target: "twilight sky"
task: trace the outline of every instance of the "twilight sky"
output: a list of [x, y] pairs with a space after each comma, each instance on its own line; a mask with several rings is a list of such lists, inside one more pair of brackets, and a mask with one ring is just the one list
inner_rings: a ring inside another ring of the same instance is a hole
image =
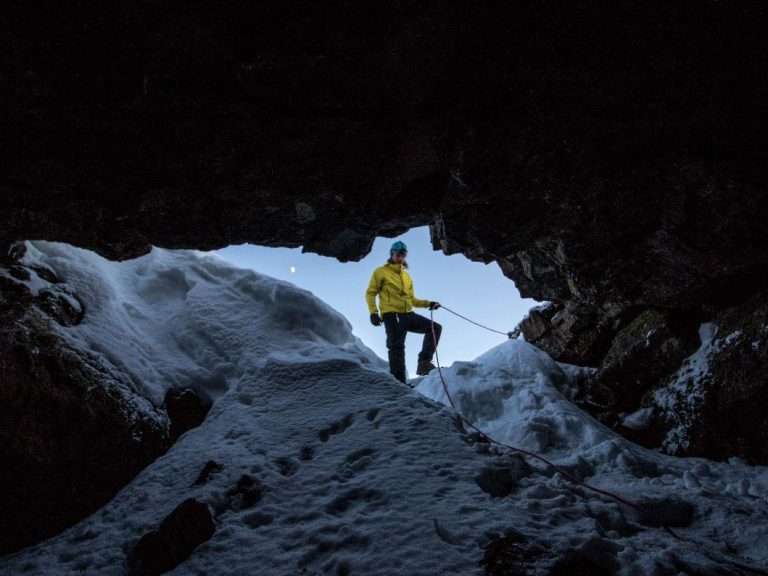
[[[387, 260], [390, 245], [396, 240], [403, 240], [409, 247], [408, 262], [417, 297], [438, 301], [456, 311], [477, 321], [502, 331], [512, 330], [528, 309], [536, 304], [535, 300], [521, 298], [512, 281], [504, 277], [496, 263], [486, 264], [471, 261], [459, 254], [448, 256], [431, 248], [428, 226], [414, 229], [396, 238], [376, 238], [371, 252], [360, 262], [341, 263], [335, 259], [310, 253], [301, 253], [301, 249], [277, 248], [248, 245], [230, 246], [215, 253], [236, 265], [291, 282], [312, 292], [344, 315], [351, 322], [355, 334], [381, 357], [387, 359], [384, 326], [374, 327], [370, 323], [364, 295], [373, 269]], [[444, 326], [439, 348], [440, 360], [444, 366], [458, 360], [470, 360], [504, 340], [503, 336], [481, 329], [443, 310], [437, 310], [434, 318]], [[406, 358], [409, 377], [414, 376], [422, 335], [409, 333], [406, 342]], [[429, 310], [416, 308], [416, 312], [428, 317]]]

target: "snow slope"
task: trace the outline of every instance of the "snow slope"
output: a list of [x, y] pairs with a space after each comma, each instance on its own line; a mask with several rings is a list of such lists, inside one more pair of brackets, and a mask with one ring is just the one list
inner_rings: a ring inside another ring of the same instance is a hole
[[[734, 458], [730, 463], [719, 463], [693, 458], [676, 458], [640, 447], [618, 435], [569, 402], [560, 390], [567, 390], [575, 368], [556, 363], [544, 352], [522, 340], [508, 340], [470, 362], [457, 362], [442, 370], [448, 392], [463, 415], [493, 438], [509, 445], [541, 454], [569, 472], [597, 487], [612, 491], [635, 502], [644, 502], [650, 499], [682, 499], [696, 506], [696, 516], [691, 528], [682, 532], [687, 537], [716, 549], [724, 546], [742, 558], [747, 558], [762, 566], [768, 565], [768, 468], [748, 466]], [[450, 404], [436, 369], [419, 382], [416, 389], [426, 396], [444, 404]], [[653, 562], [645, 562], [642, 574], [654, 574]], [[635, 573], [625, 567], [626, 573]]]
[[[215, 401], [204, 425], [185, 433], [168, 453], [153, 463], [101, 510], [55, 538], [0, 560], [0, 574], [123, 574], [126, 550], [186, 498], [194, 497], [211, 505], [217, 526], [214, 536], [171, 573], [181, 575], [215, 574], [460, 575], [482, 574], [483, 548], [494, 535], [513, 531], [527, 540], [525, 574], [548, 574], [552, 564], [569, 550], [581, 549], [612, 573], [627, 575], [740, 574], [731, 562], [765, 564], [768, 560], [768, 471], [764, 468], [665, 457], [625, 442], [573, 406], [558, 391], [573, 374], [524, 341], [506, 341], [471, 362], [458, 362], [443, 371], [464, 414], [495, 436], [545, 454], [586, 480], [636, 500], [666, 498], [661, 510], [674, 520], [682, 499], [696, 507], [692, 525], [677, 530], [686, 541], [679, 541], [610, 500], [573, 487], [552, 471], [524, 468], [512, 456], [459, 431], [433, 371], [413, 391], [387, 374], [386, 365], [353, 335], [348, 321], [303, 289], [248, 271], [236, 269], [215, 257], [198, 252], [158, 250], [130, 262], [111, 263], [89, 252], [56, 243], [28, 243], [27, 264], [50, 267], [69, 284], [87, 310], [81, 325], [59, 329], [71, 343], [100, 353], [105, 363], [128, 374], [135, 394], [158, 406], [168, 386], [192, 386]], [[231, 491], [243, 474], [253, 475], [264, 487], [263, 497], [251, 508], [232, 502]], [[507, 497], [493, 497], [481, 478], [498, 469], [506, 470]], [[224, 466], [202, 485], [194, 482], [209, 459]]]

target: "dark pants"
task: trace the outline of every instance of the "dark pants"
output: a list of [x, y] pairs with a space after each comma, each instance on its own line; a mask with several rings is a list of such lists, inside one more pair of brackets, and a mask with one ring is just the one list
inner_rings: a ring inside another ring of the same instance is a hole
[[[390, 371], [399, 381], [406, 382], [405, 369], [405, 340], [408, 332], [425, 334], [419, 356], [419, 361], [431, 361], [435, 351], [430, 319], [413, 312], [402, 313], [388, 312], [382, 315], [386, 331], [387, 339], [386, 343], [388, 350]], [[442, 327], [438, 322], [434, 322], [435, 337], [439, 343]]]

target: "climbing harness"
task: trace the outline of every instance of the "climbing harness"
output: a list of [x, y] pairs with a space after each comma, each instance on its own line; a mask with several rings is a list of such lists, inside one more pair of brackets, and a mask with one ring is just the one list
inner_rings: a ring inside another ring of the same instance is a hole
[[[430, 309], [430, 325], [435, 351], [435, 362], [442, 385], [443, 390], [452, 408], [462, 424], [476, 432], [483, 439], [489, 443], [497, 445], [542, 463], [559, 474], [571, 483], [603, 496], [607, 497], [642, 514], [644, 510], [641, 506], [615, 493], [588, 484], [541, 455], [509, 444], [496, 439], [481, 430], [461, 414], [448, 390], [447, 384], [443, 375], [439, 358], [434, 319], [434, 310]], [[767, 571], [726, 558], [712, 558], [705, 548], [699, 549], [711, 559], [716, 562], [721, 561], [754, 574], [768, 575]], [[493, 332], [514, 338], [514, 332], [503, 332], [486, 326], [470, 319], [442, 305], [441, 308], [476, 325]], [[693, 540], [679, 536], [671, 527], [664, 525], [663, 529], [678, 541], [705, 546]]]

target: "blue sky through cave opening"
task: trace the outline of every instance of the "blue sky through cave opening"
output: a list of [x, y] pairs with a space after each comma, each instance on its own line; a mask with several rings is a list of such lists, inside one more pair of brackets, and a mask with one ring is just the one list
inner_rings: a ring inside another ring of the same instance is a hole
[[[372, 271], [387, 260], [390, 245], [396, 240], [403, 240], [409, 247], [408, 262], [417, 297], [439, 301], [454, 310], [477, 321], [502, 331], [512, 330], [536, 301], [522, 298], [513, 282], [504, 276], [496, 263], [486, 264], [471, 261], [461, 254], [447, 256], [440, 251], [432, 250], [428, 227], [419, 227], [395, 238], [377, 237], [370, 253], [360, 261], [342, 263], [333, 258], [310, 253], [302, 253], [300, 248], [274, 248], [247, 244], [227, 247], [215, 253], [233, 264], [290, 282], [310, 291], [343, 314], [351, 322], [355, 334], [381, 357], [387, 359], [384, 328], [371, 326], [364, 295]], [[439, 349], [441, 364], [448, 365], [457, 360], [471, 360], [502, 341], [504, 337], [479, 328], [443, 310], [437, 310], [434, 316], [444, 327]], [[414, 376], [422, 335], [409, 333], [406, 343], [407, 366], [410, 375]], [[414, 309], [418, 313], [428, 317], [427, 309]]]

